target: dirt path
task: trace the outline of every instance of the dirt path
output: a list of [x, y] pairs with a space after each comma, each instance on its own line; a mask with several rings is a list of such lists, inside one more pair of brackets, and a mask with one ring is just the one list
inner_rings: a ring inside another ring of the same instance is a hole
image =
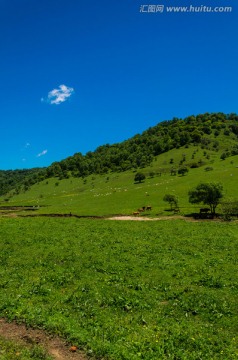
[[89, 215], [64, 214], [29, 214], [25, 215], [14, 213], [1, 213], [0, 211], [0, 217], [8, 217], [13, 218], [20, 217], [24, 218], [30, 217], [34, 217], [65, 218], [91, 219], [94, 220], [108, 220], [129, 221], [127, 220], [134, 221], [148, 221], [175, 220], [179, 220], [177, 219], [183, 220], [189, 222], [200, 222], [221, 221], [221, 219], [219, 218], [212, 219], [200, 218], [195, 219], [194, 217], [188, 217], [180, 215], [175, 215], [156, 217], [151, 217], [132, 215], [108, 215], [103, 216]]
[[32, 329], [31, 328], [27, 329], [24, 325], [20, 325], [13, 322], [11, 323], [6, 322], [5, 319], [0, 318], [0, 336], [8, 340], [12, 340], [24, 345], [29, 346], [35, 345], [39, 345], [45, 348], [49, 355], [53, 357], [56, 360], [87, 360], [88, 358], [81, 352], [73, 347], [73, 343], [71, 346], [58, 337], [54, 337], [47, 335], [44, 331], [40, 330]]
[[128, 220], [137, 221], [150, 221], [161, 220], [161, 218], [151, 218], [147, 217], [133, 216], [113, 216], [106, 219], [109, 220], [117, 220], [121, 221], [120, 220], [124, 221]]
[[124, 221], [128, 220], [137, 221], [152, 221], [167, 220], [182, 219], [186, 219], [182, 216], [177, 215], [175, 216], [166, 216], [153, 218], [142, 216], [113, 216], [105, 219], [108, 220], [120, 220]]

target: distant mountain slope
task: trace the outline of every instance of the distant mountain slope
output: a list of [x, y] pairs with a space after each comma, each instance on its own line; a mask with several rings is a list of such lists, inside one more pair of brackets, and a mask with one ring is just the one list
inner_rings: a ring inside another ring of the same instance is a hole
[[[220, 182], [224, 189], [224, 202], [238, 201], [237, 185], [238, 167], [238, 155], [230, 157], [224, 160], [221, 159], [222, 150], [210, 149], [212, 150], [203, 149], [199, 146], [191, 145], [187, 147], [176, 148], [157, 156], [151, 165], [140, 170], [146, 177], [141, 183], [135, 181], [136, 172], [132, 170], [121, 172], [115, 172], [99, 175], [91, 175], [84, 177], [73, 177], [61, 180], [57, 177], [44, 180], [31, 186], [27, 191], [22, 191], [17, 194], [13, 191], [0, 199], [9, 199], [7, 203], [2, 203], [1, 213], [6, 214], [11, 210], [14, 214], [18, 211], [28, 211], [28, 215], [47, 214], [74, 214], [80, 216], [105, 216], [119, 214], [130, 215], [143, 207], [151, 206], [152, 210], [145, 213], [150, 216], [165, 215], [170, 215], [170, 205], [162, 200], [166, 194], [172, 194], [177, 197], [181, 214], [190, 214], [198, 212], [201, 206], [196, 204], [189, 204], [188, 192], [202, 182]], [[179, 174], [177, 170], [185, 167], [189, 171], [184, 174]], [[24, 209], [20, 210], [21, 206], [33, 208], [28, 210]], [[222, 211], [220, 206], [217, 213]]]
[[56, 177], [60, 179], [71, 177], [83, 177], [93, 174], [105, 174], [109, 172], [122, 172], [128, 170], [136, 170], [150, 165], [157, 156], [170, 150], [186, 146], [197, 145], [203, 148], [203, 149], [221, 151], [224, 159], [229, 156], [238, 154], [238, 146], [237, 142], [238, 134], [238, 115], [234, 114], [227, 115], [222, 113], [207, 113], [199, 115], [186, 117], [184, 120], [176, 118], [169, 121], [164, 121], [129, 139], [117, 144], [110, 145], [108, 144], [100, 146], [93, 152], [89, 152], [84, 155], [77, 153], [59, 162], [55, 162], [47, 168], [39, 169], [7, 171], [0, 171], [0, 195], [3, 195], [15, 189], [15, 193], [26, 190], [32, 185], [47, 178]]
[[6, 171], [0, 170], [0, 195], [3, 195], [7, 193], [13, 189], [17, 192], [19, 192], [22, 187], [26, 190], [28, 189], [30, 185], [32, 185], [37, 182], [40, 177], [40, 174], [42, 174], [44, 178], [45, 174], [45, 169], [34, 168], [33, 169], [15, 170], [8, 170]]
[[90, 174], [103, 174], [110, 171], [117, 172], [133, 169], [142, 168], [151, 164], [155, 156], [159, 155], [172, 149], [193, 144], [198, 144], [207, 149], [211, 148], [222, 149], [229, 155], [229, 151], [238, 152], [238, 148], [236, 147], [238, 132], [238, 116], [235, 114], [226, 115], [222, 113], [207, 114], [186, 117], [184, 120], [176, 118], [170, 121], [164, 121], [153, 127], [121, 143], [110, 145], [107, 144], [99, 147], [93, 152], [89, 152], [85, 155], [78, 153], [62, 161], [53, 163], [46, 171], [47, 177], [58, 176], [61, 178], [66, 178], [72, 175], [77, 177], [86, 176]]

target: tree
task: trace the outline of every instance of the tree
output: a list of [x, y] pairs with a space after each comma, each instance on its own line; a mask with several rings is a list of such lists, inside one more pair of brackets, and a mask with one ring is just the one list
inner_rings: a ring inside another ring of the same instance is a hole
[[189, 202], [193, 204], [200, 203], [202, 203], [210, 206], [211, 214], [215, 215], [215, 211], [217, 206], [220, 202], [220, 200], [223, 196], [223, 188], [222, 184], [218, 183], [201, 183], [194, 189], [189, 191], [188, 196], [189, 194]]
[[188, 168], [185, 166], [183, 166], [178, 169], [178, 174], [184, 176], [187, 172], [188, 174]]
[[140, 184], [144, 179], [145, 181], [145, 177], [146, 178], [144, 174], [140, 172], [137, 172], [135, 175], [134, 180], [135, 182], [139, 182]]
[[225, 160], [227, 157], [227, 153], [225, 152], [223, 152], [220, 157], [221, 160]]
[[163, 201], [168, 202], [170, 205], [172, 211], [173, 209], [174, 207], [175, 209], [178, 208], [178, 198], [174, 195], [170, 194], [166, 194], [163, 199]]

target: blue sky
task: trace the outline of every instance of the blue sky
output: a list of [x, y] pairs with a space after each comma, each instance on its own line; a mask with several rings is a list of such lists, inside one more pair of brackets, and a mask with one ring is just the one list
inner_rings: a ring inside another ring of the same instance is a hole
[[[238, 10], [235, 0], [140, 0], [86, 0], [0, 0], [0, 169], [16, 169], [47, 166], [77, 152], [85, 153], [93, 150], [100, 145], [122, 141], [164, 120], [207, 112], [238, 113]], [[205, 12], [169, 13], [164, 9], [168, 6], [191, 6], [205, 5], [214, 7], [231, 6], [232, 12], [209, 13]], [[163, 12], [148, 12], [148, 5], [164, 5]], [[147, 5], [144, 12], [140, 11], [142, 5]]]

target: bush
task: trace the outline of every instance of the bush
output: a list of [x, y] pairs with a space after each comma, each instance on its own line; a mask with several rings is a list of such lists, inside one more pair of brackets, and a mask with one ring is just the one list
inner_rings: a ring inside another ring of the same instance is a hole
[[141, 183], [146, 178], [144, 174], [140, 172], [139, 172], [135, 174], [134, 181], [137, 182]]
[[178, 169], [178, 174], [184, 176], [187, 172], [188, 174], [188, 168], [185, 166], [182, 167]]
[[198, 168], [200, 166], [197, 162], [193, 162], [189, 164], [190, 168]]
[[238, 216], [238, 201], [231, 200], [221, 203], [222, 212], [224, 220], [231, 220], [232, 216]]

